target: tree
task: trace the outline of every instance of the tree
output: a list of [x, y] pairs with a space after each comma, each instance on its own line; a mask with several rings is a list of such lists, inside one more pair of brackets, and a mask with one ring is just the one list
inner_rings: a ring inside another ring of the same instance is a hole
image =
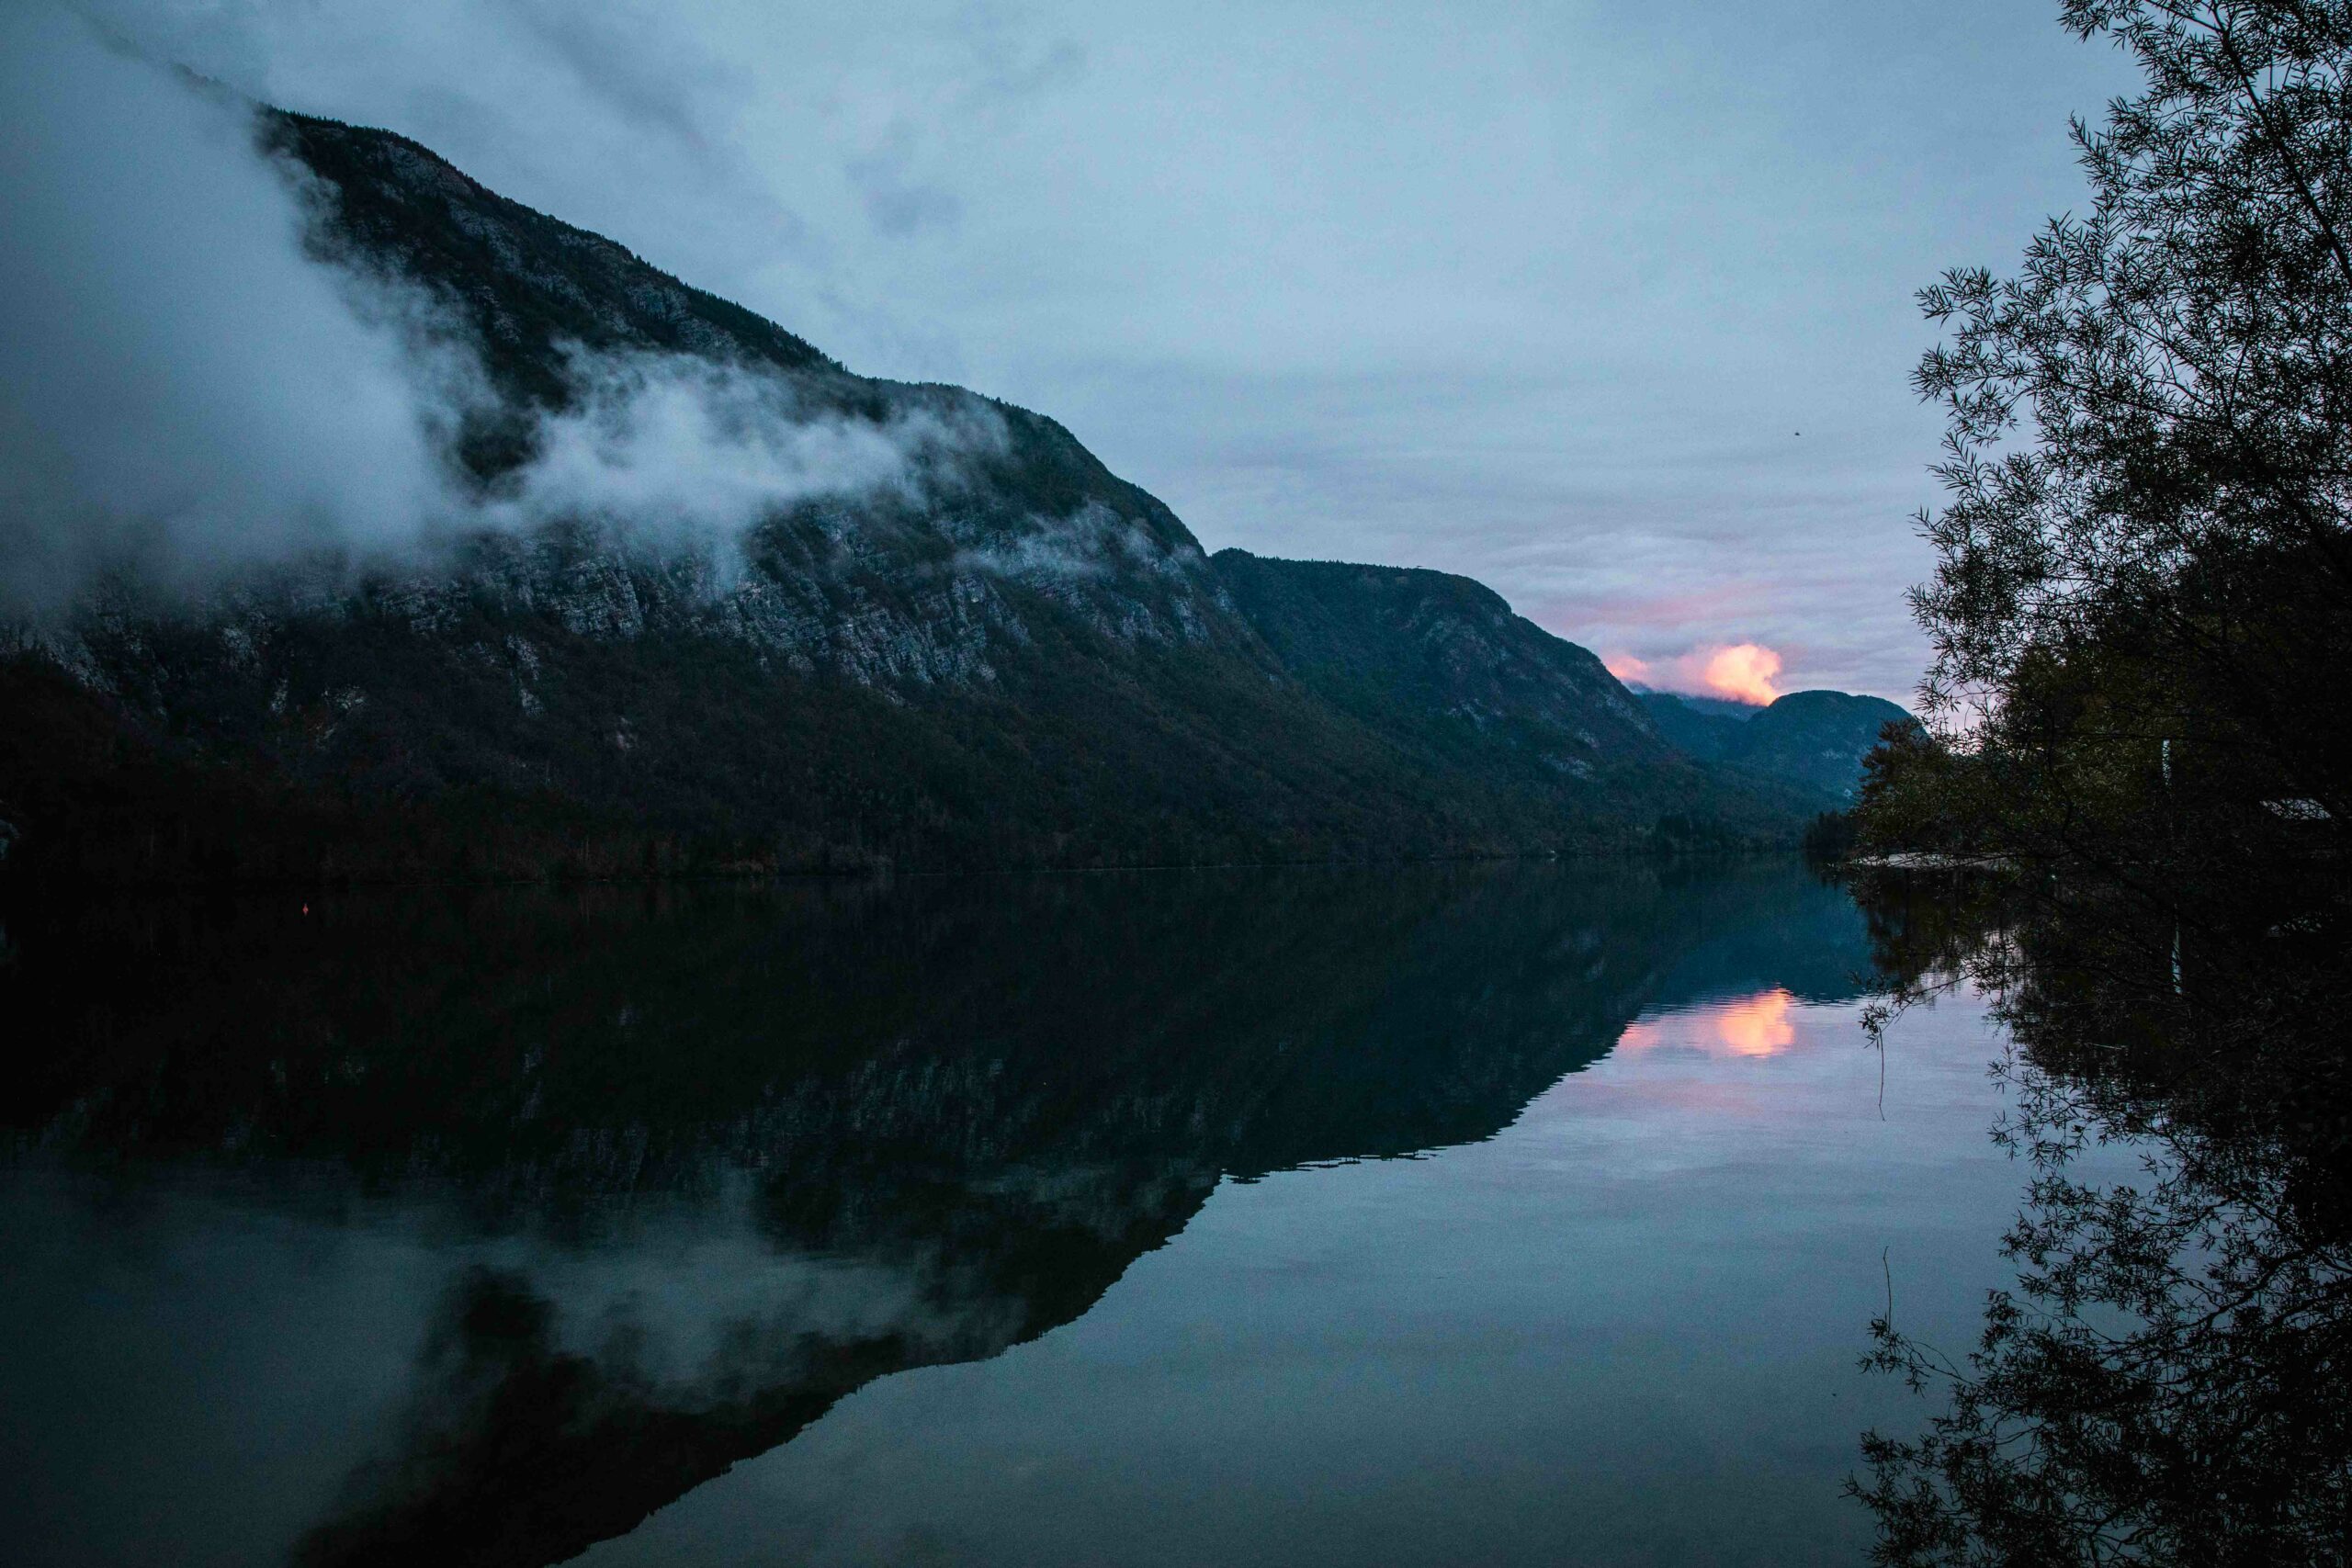
[[[1935, 734], [1874, 756], [1858, 817], [1867, 846], [1942, 848], [2030, 874], [1998, 879], [1999, 926], [1958, 969], [1989, 996], [2013, 1043], [2003, 1140], [2035, 1173], [2007, 1247], [2019, 1280], [1992, 1300], [1976, 1348], [1954, 1359], [1881, 1322], [1871, 1363], [1950, 1397], [1920, 1436], [1865, 1439], [1880, 1562], [1903, 1564], [2341, 1562], [2352, 1519], [2352, 1060], [2342, 1048], [2342, 978], [2352, 970], [2345, 859], [2352, 661], [2352, 4], [2345, 0], [2067, 0], [2064, 24], [2132, 51], [2144, 83], [2074, 135], [2093, 190], [2091, 211], [2050, 222], [2011, 277], [1962, 268], [1922, 296], [1950, 338], [1922, 360], [1917, 385], [1947, 410], [1946, 506], [1921, 519], [1939, 565], [1912, 600], [1936, 651], [1922, 703]], [[2093, 1143], [2138, 1151], [2138, 1178], [2102, 1183], [2069, 1167]], [[1875, 1010], [1880, 1025], [1917, 987]]]
[[1942, 744], [2005, 775], [1979, 799], [2050, 805], [2046, 818], [1986, 823], [2011, 852], [2109, 853], [2190, 779], [2240, 852], [2283, 815], [2339, 837], [2352, 807], [2346, 739], [2352, 734], [2352, 7], [2343, 0], [2067, 0], [2064, 25], [2132, 51], [2145, 74], [2138, 96], [2111, 102], [2104, 123], [2072, 127], [2094, 197], [2090, 211], [2050, 221], [2012, 276], [1957, 268], [1920, 298], [1949, 335], [1917, 367], [1917, 388], [1946, 409], [1945, 506], [1920, 518], [1939, 564], [1912, 602], [1935, 651], [1921, 703]]

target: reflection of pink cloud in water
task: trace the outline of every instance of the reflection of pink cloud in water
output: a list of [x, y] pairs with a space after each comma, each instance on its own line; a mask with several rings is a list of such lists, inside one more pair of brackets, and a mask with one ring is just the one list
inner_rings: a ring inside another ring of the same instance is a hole
[[1796, 1032], [1789, 1016], [1793, 999], [1788, 991], [1777, 989], [1724, 1006], [1713, 1022], [1716, 1037], [1731, 1054], [1754, 1056], [1774, 1055], [1792, 1044]]
[[1789, 1048], [1795, 1041], [1795, 1026], [1791, 1015], [1794, 998], [1784, 989], [1775, 988], [1749, 997], [1695, 1009], [1659, 1020], [1629, 1024], [1619, 1039], [1618, 1051], [1637, 1052], [1663, 1045], [1681, 1045], [1716, 1055], [1755, 1057], [1775, 1055]]
[[1636, 1051], [1647, 1049], [1667, 1043], [1667, 1037], [1658, 1024], [1637, 1021], [1628, 1025], [1621, 1035], [1616, 1048], [1621, 1051]]

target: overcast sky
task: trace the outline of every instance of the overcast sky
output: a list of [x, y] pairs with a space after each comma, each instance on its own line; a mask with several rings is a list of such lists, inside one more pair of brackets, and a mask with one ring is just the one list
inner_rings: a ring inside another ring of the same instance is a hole
[[85, 7], [141, 45], [275, 103], [412, 134], [502, 193], [612, 237], [678, 276], [767, 313], [864, 373], [960, 382], [1057, 417], [1115, 469], [1167, 500], [1210, 548], [1429, 566], [1478, 576], [1544, 626], [1670, 682], [1720, 645], [1757, 641], [1780, 654], [1781, 689], [1827, 685], [1907, 697], [1923, 657], [1900, 594], [1928, 566], [1907, 515], [1929, 502], [1939, 419], [1912, 400], [1906, 374], [1930, 336], [1910, 296], [1949, 264], [2009, 265], [2038, 221], [2083, 199], [2064, 127], [2129, 82], [2120, 57], [2063, 33], [2052, 1], [1615, 4], [869, 4], [708, 0], [567, 6], [543, 0], [97, 0]]

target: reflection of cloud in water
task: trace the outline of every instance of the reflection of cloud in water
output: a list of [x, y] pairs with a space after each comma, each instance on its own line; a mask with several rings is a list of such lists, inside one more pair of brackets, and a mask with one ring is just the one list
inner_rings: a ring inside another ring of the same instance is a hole
[[1693, 1049], [1711, 1055], [1756, 1057], [1775, 1055], [1791, 1047], [1797, 1034], [1791, 1014], [1794, 999], [1787, 989], [1774, 987], [1753, 995], [1637, 1021], [1626, 1028], [1616, 1044], [1619, 1052], [1637, 1052], [1663, 1046]]

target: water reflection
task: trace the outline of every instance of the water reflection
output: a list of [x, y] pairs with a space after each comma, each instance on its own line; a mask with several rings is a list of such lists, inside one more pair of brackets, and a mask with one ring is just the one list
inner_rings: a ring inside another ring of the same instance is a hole
[[2246, 878], [2195, 895], [2176, 881], [2154, 896], [2132, 877], [2078, 875], [2035, 886], [1891, 884], [1870, 890], [1881, 946], [1905, 962], [1938, 955], [1926, 979], [1894, 995], [1898, 1006], [1962, 980], [1991, 993], [2012, 1043], [2000, 1067], [2011, 1105], [1992, 1131], [2029, 1177], [2005, 1249], [2019, 1269], [2016, 1288], [1995, 1292], [1973, 1347], [1961, 1351], [1890, 1316], [1878, 1322], [1871, 1363], [1936, 1398], [1922, 1432], [1873, 1432], [1865, 1444], [1871, 1472], [1855, 1489], [1879, 1518], [1878, 1560], [1891, 1563], [2342, 1563], [2352, 1536], [2352, 1071], [2338, 1019], [2346, 925], [2340, 889], [2290, 900], [2288, 882]]
[[[69, 1180], [41, 1223], [74, 1246], [93, 1202], [211, 1241], [225, 1206], [370, 1228], [446, 1260], [410, 1349], [323, 1496], [284, 1483], [300, 1529], [246, 1552], [320, 1564], [560, 1562], [747, 1458], [787, 1441], [851, 1390], [905, 1369], [988, 1358], [1083, 1314], [1135, 1261], [1183, 1229], [1221, 1179], [1487, 1139], [1552, 1083], [1654, 1032], [1740, 1055], [1784, 1050], [1792, 1001], [1850, 995], [1866, 961], [1862, 923], [1847, 898], [1780, 868], [1698, 876], [1577, 870], [1072, 877], [873, 886], [508, 894], [118, 906], [18, 919], [19, 961], [0, 973], [15, 1034], [16, 1179]], [[60, 1507], [106, 1510], [103, 1473], [58, 1474]], [[384, 1353], [377, 1339], [312, 1347], [322, 1359]], [[289, 1345], [334, 1327], [276, 1324]]]
[[1774, 987], [1746, 997], [1710, 1004], [1630, 1024], [1618, 1042], [1620, 1050], [1642, 1051], [1666, 1047], [1694, 1049], [1714, 1056], [1758, 1057], [1777, 1055], [1795, 1043], [1796, 1031], [1792, 1013], [1796, 998], [1785, 988]]

